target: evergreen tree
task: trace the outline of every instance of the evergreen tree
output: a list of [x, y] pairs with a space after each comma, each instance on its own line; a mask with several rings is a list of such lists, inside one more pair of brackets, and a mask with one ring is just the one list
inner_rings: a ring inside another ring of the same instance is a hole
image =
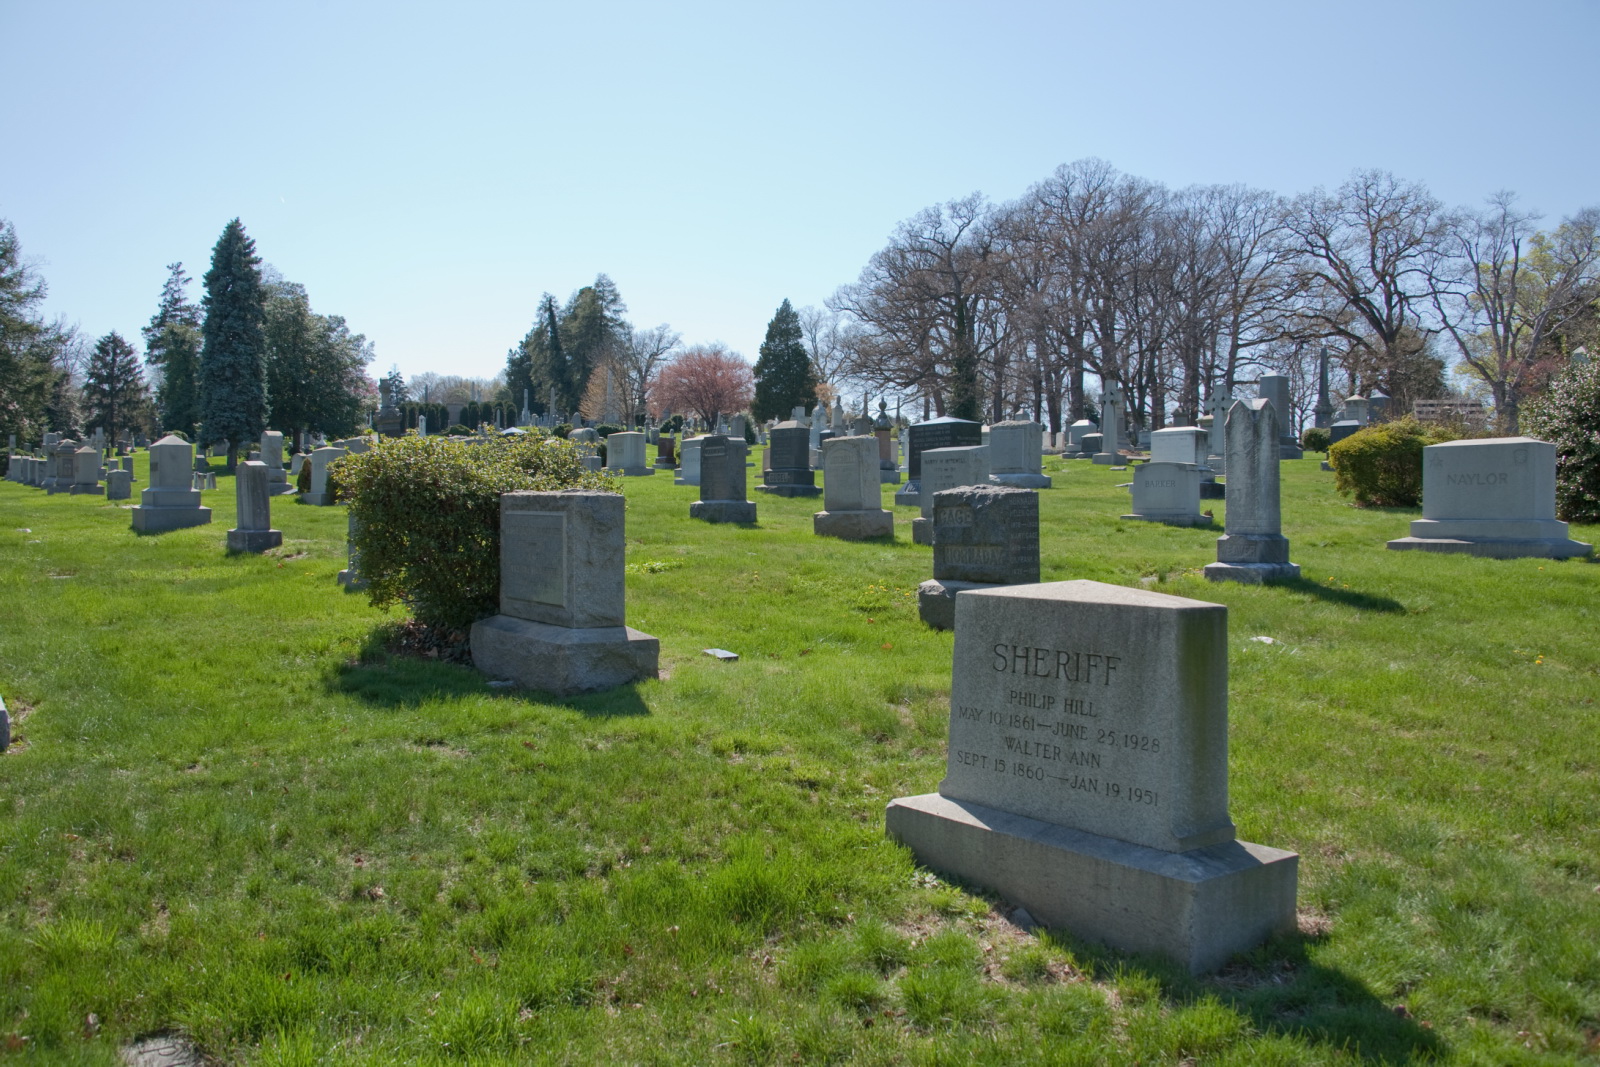
[[88, 362], [82, 393], [87, 429], [101, 428], [113, 444], [120, 430], [129, 428], [142, 419], [148, 410], [149, 396], [136, 351], [118, 332], [112, 331], [97, 342]]
[[265, 290], [253, 239], [248, 237], [238, 217], [228, 223], [213, 250], [211, 265], [204, 278], [205, 295], [199, 385], [202, 444], [228, 441], [228, 471], [235, 470], [239, 446], [261, 436], [268, 413], [265, 328]]
[[23, 442], [38, 441], [50, 426], [51, 401], [65, 376], [56, 365], [55, 356], [67, 339], [65, 331], [44, 323], [36, 310], [46, 297], [46, 285], [23, 261], [13, 224], [0, 218], [0, 434], [16, 433]]
[[547, 388], [554, 388], [558, 406], [566, 413], [576, 412], [581, 394], [575, 395], [571, 391], [568, 365], [564, 350], [554, 297], [546, 292], [542, 302], [542, 311], [544, 320], [545, 362], [544, 370]]
[[157, 312], [142, 331], [146, 347], [145, 363], [156, 370], [156, 403], [160, 429], [181, 430], [192, 439], [199, 421], [198, 374], [201, 342], [199, 309], [188, 300], [187, 287], [190, 280], [179, 261], [168, 265], [169, 275], [162, 292]]
[[271, 399], [273, 424], [294, 436], [297, 445], [313, 429], [337, 438], [359, 431], [366, 400], [364, 368], [372, 359], [371, 344], [361, 335], [351, 335], [343, 317], [313, 313], [305, 287], [272, 274], [266, 282], [265, 327], [267, 394]]
[[754, 370], [755, 388], [751, 409], [755, 420], [787, 419], [795, 406], [816, 404], [817, 379], [804, 344], [800, 321], [789, 300], [785, 298], [768, 326]]
[[567, 391], [574, 401], [573, 411], [580, 404], [594, 371], [614, 355], [618, 346], [631, 332], [631, 327], [623, 318], [626, 308], [614, 283], [605, 274], [599, 274], [593, 285], [582, 288], [570, 299], [560, 322], [560, 339], [567, 367], [566, 376]]

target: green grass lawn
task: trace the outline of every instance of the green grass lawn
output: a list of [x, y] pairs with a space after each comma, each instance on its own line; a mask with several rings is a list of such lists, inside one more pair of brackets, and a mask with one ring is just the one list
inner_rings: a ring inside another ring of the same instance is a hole
[[[1386, 552], [1414, 512], [1351, 509], [1310, 458], [1283, 464], [1285, 530], [1306, 579], [1285, 587], [1213, 585], [1198, 577], [1219, 532], [1123, 522], [1129, 473], [1046, 459], [1057, 488], [1041, 493], [1043, 579], [1093, 578], [1225, 603], [1230, 609], [1231, 811], [1242, 838], [1300, 852], [1300, 932], [1196, 981], [1157, 960], [1122, 957], [1069, 938], [1017, 931], [1002, 901], [940, 881], [883, 837], [883, 808], [893, 796], [934, 791], [943, 771], [952, 639], [918, 623], [914, 588], [931, 574], [931, 549], [909, 544], [910, 508], [898, 508], [896, 543], [844, 543], [811, 535], [816, 500], [758, 498], [756, 528], [697, 524], [669, 474], [628, 480], [629, 624], [661, 639], [662, 679], [560, 702], [490, 688], [472, 669], [384, 655], [384, 629], [397, 621], [334, 583], [344, 560], [345, 510], [274, 502], [285, 546], [264, 556], [228, 556], [233, 482], [220, 476], [211, 526], [138, 537], [119, 505], [0, 482], [0, 686], [20, 736], [0, 761], [0, 1060], [109, 1064], [137, 1036], [182, 1033], [221, 1063], [565, 1062], [1170, 1063], [1582, 1063], [1600, 1058], [1600, 565]], [[702, 656], [712, 645], [740, 653], [737, 664]]]

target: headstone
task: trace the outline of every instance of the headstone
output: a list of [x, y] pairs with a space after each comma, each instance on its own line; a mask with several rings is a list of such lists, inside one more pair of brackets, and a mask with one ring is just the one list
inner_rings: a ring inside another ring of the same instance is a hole
[[141, 492], [141, 503], [131, 508], [131, 528], [137, 532], [154, 533], [211, 523], [211, 508], [201, 506], [201, 493], [191, 487], [194, 446], [174, 435], [169, 435], [149, 445], [150, 467], [150, 486]]
[[988, 446], [991, 479], [996, 483], [1021, 488], [1042, 489], [1052, 487], [1052, 478], [1042, 475], [1042, 426], [1030, 421], [1006, 421], [989, 427]]
[[1122, 515], [1123, 519], [1155, 522], [1174, 526], [1191, 527], [1212, 525], [1212, 519], [1199, 510], [1201, 476], [1195, 464], [1152, 460], [1135, 468], [1132, 486], [1132, 514]]
[[710, 435], [702, 439], [700, 451], [700, 499], [690, 504], [690, 517], [710, 522], [755, 523], [757, 518], [757, 505], [746, 498], [746, 443], [743, 438], [726, 435]]
[[1235, 401], [1228, 414], [1225, 427], [1228, 480], [1224, 534], [1217, 542], [1218, 562], [1206, 565], [1203, 571], [1209, 580], [1254, 584], [1300, 577], [1300, 566], [1289, 561], [1289, 541], [1281, 534], [1280, 473], [1280, 437], [1275, 410], [1269, 400]]
[[1237, 840], [1228, 805], [1227, 608], [1147, 590], [1078, 580], [970, 591], [957, 597], [947, 771], [936, 793], [895, 799], [887, 808], [887, 831], [928, 867], [994, 891], [1045, 925], [1123, 951], [1168, 956], [1196, 975], [1217, 968], [1234, 955], [1296, 928], [1297, 855]]
[[1410, 523], [1410, 536], [1387, 542], [1390, 549], [1466, 554], [1499, 559], [1532, 557], [1557, 559], [1590, 556], [1593, 545], [1570, 539], [1568, 524], [1555, 518], [1556, 452], [1554, 444], [1527, 437], [1461, 440], [1426, 446], [1423, 450], [1423, 517]]
[[204, 476], [204, 484], [203, 488], [207, 490], [215, 490], [217, 487], [215, 472], [207, 472]]
[[[809, 454], [819, 453], [824, 431], [829, 430], [827, 423], [827, 414], [825, 406], [819, 403], [808, 426], [809, 436]], [[815, 463], [808, 460], [807, 466], [814, 468]]]
[[1352, 396], [1345, 399], [1342, 415], [1342, 421], [1352, 421], [1363, 427], [1369, 424], [1368, 400], [1360, 396]]
[[1341, 419], [1333, 423], [1329, 428], [1329, 435], [1330, 447], [1360, 431], [1365, 426], [1360, 422], [1350, 419]]
[[78, 450], [78, 443], [70, 439], [63, 439], [51, 452], [52, 463], [45, 487], [50, 494], [61, 492], [70, 492], [76, 480], [76, 454]]
[[1205, 433], [1198, 427], [1171, 427], [1155, 431], [1151, 435], [1150, 453], [1152, 462], [1167, 462], [1199, 465], [1205, 462], [1204, 449], [1208, 443]]
[[934, 544], [933, 510], [935, 494], [948, 489], [989, 484], [990, 464], [990, 447], [984, 445], [925, 450], [921, 455], [921, 482], [920, 514], [912, 523], [913, 543], [929, 545]]
[[675, 439], [671, 433], [662, 433], [657, 440], [657, 458], [654, 465], [659, 469], [674, 470], [677, 465]]
[[1091, 457], [1101, 453], [1103, 444], [1103, 435], [1098, 432], [1091, 432], [1083, 435], [1080, 441], [1083, 456]]
[[643, 432], [615, 432], [606, 438], [606, 469], [627, 477], [650, 476], [655, 474], [655, 469], [647, 464], [645, 454], [646, 441]]
[[770, 467], [763, 471], [763, 485], [756, 487], [762, 492], [785, 497], [810, 496], [820, 495], [821, 489], [815, 485], [815, 473], [809, 462], [810, 430], [793, 422], [786, 422], [775, 427], [771, 434]]
[[678, 469], [674, 481], [675, 485], [689, 485], [698, 486], [701, 481], [701, 454], [704, 438], [686, 438], [682, 443], [680, 454], [681, 465]]
[[501, 565], [500, 614], [473, 624], [470, 641], [474, 664], [485, 674], [559, 696], [612, 687], [658, 674], [659, 641], [624, 625], [625, 586], [624, 501], [620, 494], [590, 491], [508, 492], [501, 497]]
[[822, 448], [824, 509], [813, 515], [814, 534], [855, 541], [893, 536], [893, 513], [882, 507], [879, 440], [870, 434], [827, 439]]
[[85, 446], [74, 453], [74, 473], [72, 482], [69, 488], [72, 495], [104, 495], [105, 489], [100, 483], [102, 472], [102, 457], [100, 451], [92, 447]]
[[111, 471], [107, 476], [106, 493], [107, 500], [126, 500], [131, 498], [131, 489], [133, 478], [132, 472], [120, 468]]
[[297, 479], [301, 469], [308, 458], [307, 454], [303, 453], [295, 453], [291, 459], [290, 472], [291, 484]]
[[1121, 452], [1124, 447], [1122, 417], [1122, 391], [1114, 384], [1109, 384], [1102, 394], [1101, 403], [1101, 418], [1099, 426], [1101, 439], [1099, 451], [1093, 454], [1092, 462], [1097, 465], [1121, 466], [1124, 462]]
[[1208, 428], [1207, 463], [1214, 469], [1225, 472], [1226, 465], [1225, 425], [1228, 412], [1233, 402], [1231, 394], [1224, 390], [1217, 390], [1207, 401], [1206, 412], [1211, 421]]
[[366, 584], [360, 573], [360, 553], [357, 547], [357, 534], [360, 527], [354, 513], [347, 513], [347, 566], [337, 574], [336, 580], [348, 592], [355, 592], [364, 589]]
[[1286, 375], [1266, 374], [1260, 376], [1258, 384], [1258, 396], [1271, 401], [1278, 421], [1279, 431], [1280, 459], [1302, 459], [1303, 452], [1299, 445], [1298, 436], [1292, 423], [1292, 408], [1290, 400], [1290, 380]]
[[728, 436], [740, 441], [744, 441], [745, 437], [747, 422], [746, 416], [742, 414], [736, 414], [729, 421], [729, 427]]
[[1374, 389], [1369, 392], [1368, 399], [1368, 415], [1369, 423], [1388, 421], [1391, 398], [1379, 389]]
[[907, 452], [907, 482], [893, 495], [896, 506], [921, 506], [921, 456], [925, 451], [955, 447], [972, 447], [982, 445], [982, 425], [977, 422], [945, 416], [911, 425], [904, 433], [908, 435]]
[[922, 621], [936, 629], [947, 630], [956, 627], [956, 602], [961, 592], [999, 585], [1038, 583], [1040, 575], [1039, 499], [1036, 491], [1000, 486], [978, 485], [938, 491], [933, 499], [933, 579], [919, 585], [918, 608]]
[[268, 430], [263, 433], [260, 440], [260, 455], [267, 468], [268, 495], [287, 495], [296, 492], [295, 488], [289, 481], [283, 462], [284, 436], [281, 432]]
[[245, 461], [237, 464], [235, 476], [236, 502], [236, 527], [227, 531], [227, 546], [230, 551], [259, 553], [282, 544], [282, 532], [271, 528], [270, 500], [270, 468], [266, 463], [258, 461]]
[[334, 495], [328, 490], [328, 469], [331, 464], [349, 454], [346, 449], [332, 446], [325, 446], [315, 450], [311, 455], [312, 473], [310, 491], [300, 497], [300, 503], [318, 506], [327, 506], [335, 503]]

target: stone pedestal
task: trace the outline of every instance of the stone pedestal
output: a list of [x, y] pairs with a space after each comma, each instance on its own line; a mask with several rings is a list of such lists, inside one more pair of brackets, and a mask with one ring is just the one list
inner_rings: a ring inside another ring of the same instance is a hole
[[881, 507], [881, 480], [882, 444], [876, 436], [856, 435], [825, 440], [823, 444], [824, 510], [813, 514], [814, 534], [849, 540], [862, 540], [893, 535], [893, 513]]
[[150, 487], [141, 492], [141, 503], [130, 509], [132, 530], [145, 533], [155, 533], [211, 523], [211, 508], [201, 506], [201, 493], [189, 486], [192, 476], [193, 448], [189, 443], [172, 434], [149, 446], [150, 466]]
[[1146, 521], [1185, 527], [1210, 526], [1213, 519], [1199, 510], [1201, 475], [1193, 463], [1152, 461], [1136, 467], [1131, 490], [1133, 501], [1133, 512], [1120, 517], [1126, 520]]
[[493, 677], [510, 679], [520, 686], [562, 696], [611, 688], [642, 678], [654, 678], [658, 672], [659, 640], [626, 626], [574, 629], [539, 623], [499, 614], [474, 624], [471, 631], [471, 649], [476, 669]]

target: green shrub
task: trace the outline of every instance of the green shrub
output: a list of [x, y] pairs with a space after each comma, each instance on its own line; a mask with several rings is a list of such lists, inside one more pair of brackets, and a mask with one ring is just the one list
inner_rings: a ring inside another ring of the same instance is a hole
[[563, 423], [555, 426], [551, 431], [554, 436], [563, 439], [568, 438], [573, 427], [568, 423]]
[[452, 436], [470, 436], [476, 432], [464, 424], [458, 423], [449, 427], [445, 434]]
[[355, 525], [354, 542], [369, 597], [376, 607], [401, 602], [424, 625], [458, 630], [498, 610], [499, 578], [499, 495], [514, 490], [608, 489], [609, 476], [584, 469], [575, 446], [555, 438], [529, 434], [466, 443], [440, 437], [384, 439], [369, 451], [337, 461], [339, 495], [348, 500]]
[[1421, 503], [1423, 471], [1422, 454], [1424, 446], [1462, 438], [1463, 434], [1454, 428], [1422, 423], [1407, 415], [1390, 422], [1366, 427], [1333, 445], [1329, 451], [1329, 461], [1334, 470], [1337, 490], [1342, 494], [1353, 497], [1357, 506], [1414, 507]]
[[301, 493], [309, 493], [311, 490], [312, 468], [311, 458], [309, 454], [305, 454], [300, 470], [296, 476], [296, 483], [297, 491]]
[[595, 427], [597, 433], [602, 440], [611, 434], [625, 431], [624, 427], [611, 424], [600, 424]]
[[1546, 395], [1528, 406], [1520, 422], [1528, 435], [1555, 445], [1557, 456], [1556, 508], [1559, 519], [1570, 522], [1600, 523], [1600, 363], [1575, 363], [1555, 379]]
[[1330, 432], [1327, 428], [1311, 427], [1303, 431], [1301, 439], [1301, 448], [1306, 451], [1328, 453], [1330, 446]]

